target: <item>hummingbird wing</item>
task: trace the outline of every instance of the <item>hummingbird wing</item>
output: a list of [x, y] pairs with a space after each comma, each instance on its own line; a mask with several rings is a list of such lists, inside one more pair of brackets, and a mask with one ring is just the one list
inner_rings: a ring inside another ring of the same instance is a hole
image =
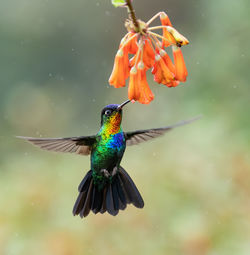
[[168, 131], [176, 127], [191, 123], [192, 122], [202, 117], [200, 116], [197, 117], [189, 120], [179, 122], [173, 125], [160, 128], [151, 129], [143, 130], [139, 130], [131, 132], [125, 132], [126, 145], [128, 146], [132, 145], [136, 145], [142, 142], [144, 142], [160, 136], [164, 134]]
[[96, 141], [96, 136], [85, 136], [77, 137], [57, 138], [39, 138], [25, 137], [19, 136], [16, 138], [20, 138], [26, 140], [35, 145], [45, 150], [53, 151], [58, 152], [67, 152], [74, 153], [82, 155], [89, 155], [91, 151], [92, 146]]

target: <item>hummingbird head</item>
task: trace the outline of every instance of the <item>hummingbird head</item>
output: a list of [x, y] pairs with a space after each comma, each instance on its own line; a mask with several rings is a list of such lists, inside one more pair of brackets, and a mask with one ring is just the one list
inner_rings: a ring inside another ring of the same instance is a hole
[[115, 127], [119, 128], [121, 123], [122, 117], [122, 109], [126, 104], [130, 102], [130, 100], [128, 100], [123, 103], [119, 105], [117, 104], [111, 104], [104, 107], [101, 113], [101, 126], [104, 124], [115, 128]]

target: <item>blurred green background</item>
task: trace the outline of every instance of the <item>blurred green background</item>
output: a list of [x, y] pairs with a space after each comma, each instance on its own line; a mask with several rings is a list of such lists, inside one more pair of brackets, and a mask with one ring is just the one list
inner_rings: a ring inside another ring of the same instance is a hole
[[110, 88], [107, 82], [113, 65], [113, 59], [120, 40], [125, 31], [123, 23], [127, 15], [125, 9], [114, 9], [110, 1], [62, 0], [1, 0], [0, 5], [0, 100], [1, 133], [0, 145], [0, 254], [7, 255], [45, 254], [49, 255], [108, 254], [229, 255], [250, 255], [250, 130], [249, 47], [250, 35], [249, 0], [230, 1], [226, 0], [154, 0], [134, 0], [137, 16], [146, 21], [160, 10], [166, 11], [175, 27], [190, 40], [190, 45], [182, 49], [189, 73], [188, 82], [173, 89], [158, 85], [148, 78], [156, 99], [149, 105], [132, 104], [127, 106], [124, 112], [123, 126], [124, 130], [158, 127], [203, 114], [202, 119], [188, 126], [181, 127], [156, 140], [127, 149], [122, 164], [134, 180], [145, 201], [144, 209], [140, 210], [130, 206], [115, 217], [108, 215], [90, 215], [85, 219], [72, 216], [71, 211], [77, 195], [77, 187], [89, 167], [89, 158], [68, 154], [58, 154], [42, 151], [14, 137], [15, 135], [57, 137], [95, 134], [99, 128], [101, 108], [107, 104], [123, 102], [127, 97], [127, 88], [118, 89]]

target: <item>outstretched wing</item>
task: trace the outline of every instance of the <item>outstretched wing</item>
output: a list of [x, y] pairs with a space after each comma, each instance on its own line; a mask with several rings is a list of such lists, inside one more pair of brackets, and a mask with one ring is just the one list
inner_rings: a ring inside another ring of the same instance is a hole
[[25, 137], [19, 136], [16, 138], [20, 138], [26, 140], [35, 145], [45, 150], [53, 151], [58, 152], [67, 152], [74, 153], [82, 155], [89, 155], [91, 151], [92, 145], [94, 144], [96, 140], [95, 136], [84, 136], [78, 137], [58, 138], [39, 138]]
[[164, 134], [168, 131], [176, 127], [191, 123], [192, 122], [202, 117], [200, 116], [197, 117], [186, 121], [184, 121], [180, 122], [171, 126], [164, 127], [160, 128], [151, 129], [143, 130], [139, 130], [132, 132], [125, 132], [124, 135], [125, 133], [126, 144], [127, 146], [139, 144], [139, 143], [147, 141], [151, 139], [156, 138]]

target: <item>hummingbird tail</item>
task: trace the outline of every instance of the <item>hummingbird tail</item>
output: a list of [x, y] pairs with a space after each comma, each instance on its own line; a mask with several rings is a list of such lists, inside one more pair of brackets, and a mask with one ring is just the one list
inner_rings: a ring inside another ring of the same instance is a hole
[[118, 173], [112, 177], [111, 183], [108, 183], [100, 190], [97, 185], [94, 184], [92, 176], [92, 171], [90, 170], [86, 175], [80, 184], [78, 190], [79, 190], [79, 194], [74, 206], [73, 211], [73, 215], [80, 215], [80, 217], [86, 217], [91, 209], [96, 215], [99, 211], [102, 214], [106, 212], [114, 216], [118, 214], [119, 210], [124, 210], [128, 204], [132, 203], [135, 207], [140, 208], [144, 208], [144, 202], [138, 190], [133, 181], [125, 170], [120, 166]]

